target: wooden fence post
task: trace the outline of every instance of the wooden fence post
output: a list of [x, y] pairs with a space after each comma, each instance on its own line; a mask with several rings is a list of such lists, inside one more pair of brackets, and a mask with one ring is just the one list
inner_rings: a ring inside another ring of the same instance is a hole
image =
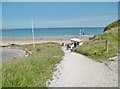
[[106, 39], [106, 50], [108, 53], [108, 39]]

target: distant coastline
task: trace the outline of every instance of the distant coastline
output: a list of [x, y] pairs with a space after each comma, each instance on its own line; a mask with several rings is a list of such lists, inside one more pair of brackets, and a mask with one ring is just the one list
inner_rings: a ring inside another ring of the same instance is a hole
[[[100, 34], [103, 32], [104, 28], [98, 27], [89, 27], [91, 28], [85, 27], [87, 28], [35, 28], [34, 31], [35, 39], [35, 43], [39, 43], [52, 42], [56, 42], [61, 44], [62, 43], [69, 43], [71, 38], [75, 38], [74, 37], [82, 39], [84, 41], [88, 41], [90, 37], [94, 37], [92, 36]], [[32, 44], [33, 40], [32, 35], [32, 31], [29, 27], [29, 29], [18, 29], [6, 30], [2, 30], [2, 42], [1, 42], [2, 44], [0, 45], [7, 45], [12, 43], [17, 44]]]
[[[84, 35], [86, 36], [93, 35], [91, 36], [96, 35], [97, 35], [102, 33], [104, 29], [103, 27], [89, 27], [79, 28], [75, 27], [77, 28], [34, 28], [34, 31], [35, 37], [71, 37], [78, 36], [80, 32], [82, 36], [83, 35], [83, 31], [84, 31]], [[7, 38], [12, 38], [16, 37], [14, 38], [18, 37], [16, 38], [21, 37], [19, 38], [24, 37], [30, 38], [31, 36], [32, 38], [32, 32], [31, 28], [25, 28], [27, 29], [21, 28], [23, 29], [9, 29], [11, 30], [7, 29], [4, 29], [2, 30], [2, 34], [1, 34], [4, 39], [5, 36], [5, 38], [9, 37]]]

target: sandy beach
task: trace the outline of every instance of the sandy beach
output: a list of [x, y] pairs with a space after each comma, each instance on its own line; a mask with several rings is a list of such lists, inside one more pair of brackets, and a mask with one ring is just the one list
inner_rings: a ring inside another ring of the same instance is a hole
[[[21, 45], [28, 44], [32, 44], [33, 43], [33, 39], [29, 37], [30, 38], [20, 37], [22, 38], [17, 38], [13, 37], [15, 38], [10, 37], [12, 38], [7, 37], [1, 38], [0, 39], [3, 39], [1, 40], [0, 41], [1, 45], [0, 43], [1, 47], [3, 45], [13, 44], [12, 43]], [[67, 44], [65, 43], [70, 43], [70, 39], [75, 37], [36, 37], [34, 41], [35, 44], [41, 43], [52, 42], [61, 43], [59, 44], [64, 43]], [[86, 41], [88, 41], [90, 36], [88, 36], [80, 37], [80, 38], [76, 36], [75, 38], [78, 38], [83, 40], [83, 42]]]

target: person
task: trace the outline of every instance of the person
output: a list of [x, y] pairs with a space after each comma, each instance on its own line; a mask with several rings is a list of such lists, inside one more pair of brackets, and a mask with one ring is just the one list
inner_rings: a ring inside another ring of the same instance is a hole
[[64, 43], [62, 43], [61, 46], [64, 46]]
[[74, 44], [71, 44], [71, 53], [73, 50]]
[[28, 56], [28, 48], [25, 48], [25, 52], [27, 58]]
[[69, 48], [69, 44], [67, 44], [67, 51]]

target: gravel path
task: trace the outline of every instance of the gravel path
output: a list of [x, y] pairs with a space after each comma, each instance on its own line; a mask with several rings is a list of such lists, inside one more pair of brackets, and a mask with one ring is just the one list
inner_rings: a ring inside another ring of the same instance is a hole
[[105, 64], [98, 62], [96, 62], [82, 55], [72, 52], [72, 53], [68, 51], [66, 51], [63, 47], [63, 51], [65, 52], [65, 55], [63, 59], [60, 64], [57, 65], [56, 70], [53, 74], [53, 75], [52, 79], [47, 81], [46, 84], [46, 86], [51, 87], [117, 87], [118, 85], [118, 77], [117, 66], [115, 70], [110, 70]]

